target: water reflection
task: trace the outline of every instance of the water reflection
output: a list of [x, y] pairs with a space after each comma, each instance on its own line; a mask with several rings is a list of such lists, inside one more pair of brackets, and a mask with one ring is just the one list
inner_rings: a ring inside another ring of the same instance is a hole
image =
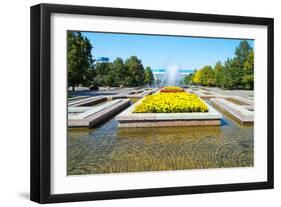
[[195, 169], [253, 166], [253, 125], [241, 126], [228, 117], [224, 116], [221, 126], [164, 127], [144, 128], [118, 128], [117, 123], [114, 117], [106, 123], [92, 130], [78, 129], [69, 129], [68, 138], [67, 166], [69, 175], [111, 173], [149, 171]]

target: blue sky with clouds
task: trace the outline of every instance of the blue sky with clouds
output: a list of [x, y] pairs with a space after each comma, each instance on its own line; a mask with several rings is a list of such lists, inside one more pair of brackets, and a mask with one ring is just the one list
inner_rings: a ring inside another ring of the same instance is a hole
[[[182, 69], [186, 69], [191, 70], [202, 67], [205, 65], [213, 65], [219, 60], [223, 62], [229, 57], [233, 57], [235, 49], [241, 40], [237, 39], [207, 38], [170, 36], [150, 35], [121, 34], [88, 32], [82, 32], [82, 34], [88, 38], [93, 46], [92, 55], [93, 53], [94, 58], [101, 57], [109, 57], [111, 62], [118, 57], [120, 57], [124, 60], [133, 55], [137, 56], [141, 59], [144, 66], [149, 66], [154, 69], [161, 68], [166, 68], [170, 66], [176, 66]], [[248, 40], [249, 43], [253, 48], [254, 40]]]

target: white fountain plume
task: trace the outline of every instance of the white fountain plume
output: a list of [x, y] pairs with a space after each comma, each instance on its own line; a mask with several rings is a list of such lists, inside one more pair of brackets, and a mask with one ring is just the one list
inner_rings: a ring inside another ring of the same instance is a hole
[[172, 66], [168, 66], [167, 69], [166, 73], [167, 77], [167, 81], [168, 85], [178, 85], [179, 83], [178, 78], [179, 80], [179, 70], [178, 66], [174, 65], [170, 65]]

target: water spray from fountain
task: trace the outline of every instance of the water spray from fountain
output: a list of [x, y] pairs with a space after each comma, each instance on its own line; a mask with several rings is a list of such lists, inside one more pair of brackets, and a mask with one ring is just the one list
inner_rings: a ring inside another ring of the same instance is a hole
[[167, 84], [170, 85], [179, 85], [179, 70], [178, 66], [174, 65], [170, 65], [172, 66], [168, 66], [167, 69], [166, 73], [167, 77]]

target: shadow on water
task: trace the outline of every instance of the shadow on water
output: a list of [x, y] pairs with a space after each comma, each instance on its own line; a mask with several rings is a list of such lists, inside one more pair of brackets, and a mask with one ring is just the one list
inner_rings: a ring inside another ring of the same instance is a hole
[[227, 125], [227, 123], [223, 118], [221, 121], [221, 126], [223, 126]]

